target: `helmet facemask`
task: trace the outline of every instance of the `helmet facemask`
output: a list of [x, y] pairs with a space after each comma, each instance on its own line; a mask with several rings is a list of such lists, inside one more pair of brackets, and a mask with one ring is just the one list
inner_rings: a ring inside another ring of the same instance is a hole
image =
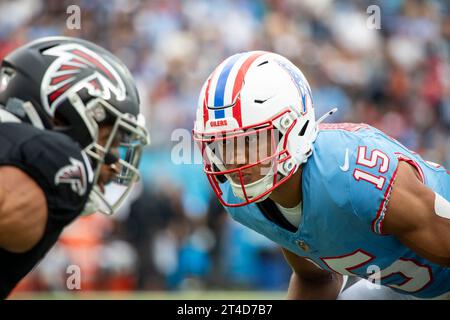
[[[138, 169], [143, 147], [149, 143], [148, 133], [145, 127], [145, 121], [142, 115], [136, 117], [126, 113], [122, 113], [102, 98], [91, 99], [85, 106], [80, 99], [72, 98], [71, 103], [78, 110], [92, 137], [91, 143], [83, 149], [90, 158], [94, 168], [93, 189], [90, 195], [89, 202], [86, 207], [84, 214], [92, 213], [98, 211], [109, 215], [115, 213], [131, 191], [133, 186], [141, 178]], [[100, 136], [100, 132], [107, 132], [105, 136]], [[108, 175], [107, 181], [103, 178]], [[108, 173], [104, 174], [106, 169]]]
[[[287, 108], [283, 112], [266, 122], [248, 128], [205, 134], [201, 134], [194, 131], [194, 138], [199, 144], [204, 159], [204, 170], [212, 187], [222, 204], [232, 207], [241, 206], [256, 202], [260, 202], [268, 198], [273, 190], [289, 179], [298, 170], [298, 165], [287, 147], [287, 138], [296, 124], [296, 120], [289, 122], [286, 128], [281, 126], [281, 119], [293, 118], [291, 109]], [[239, 203], [229, 203], [222, 196], [222, 191], [218, 183], [228, 181], [235, 196], [244, 201]]]

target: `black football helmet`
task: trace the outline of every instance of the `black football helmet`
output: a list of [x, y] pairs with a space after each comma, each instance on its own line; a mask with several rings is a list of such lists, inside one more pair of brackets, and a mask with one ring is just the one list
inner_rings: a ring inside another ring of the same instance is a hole
[[[133, 79], [126, 66], [110, 52], [88, 41], [69, 37], [45, 37], [18, 48], [5, 57], [1, 64], [0, 75], [0, 106], [23, 121], [29, 122], [38, 127], [59, 131], [69, 136], [79, 144], [90, 158], [94, 169], [92, 173], [94, 187], [86, 212], [100, 211], [107, 214], [115, 212], [131, 190], [132, 185], [139, 179], [138, 167], [142, 149], [149, 141], [144, 118], [140, 112], [140, 103], [137, 89]], [[118, 173], [103, 191], [97, 184], [102, 164], [113, 165]], [[99, 128], [104, 125], [108, 126], [112, 129], [105, 145], [98, 144]], [[119, 150], [118, 154], [111, 150]]]

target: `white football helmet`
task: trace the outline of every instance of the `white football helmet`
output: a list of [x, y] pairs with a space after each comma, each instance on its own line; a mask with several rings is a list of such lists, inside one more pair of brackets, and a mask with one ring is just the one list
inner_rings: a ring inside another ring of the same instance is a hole
[[[193, 132], [194, 140], [198, 143], [203, 156], [204, 170], [214, 191], [223, 205], [235, 207], [262, 201], [268, 197], [272, 191], [291, 177], [312, 153], [312, 145], [318, 133], [318, 123], [328, 115], [333, 113], [335, 109], [316, 122], [310, 86], [302, 72], [296, 66], [283, 56], [273, 53], [261, 51], [253, 51], [233, 55], [222, 62], [207, 79], [201, 90]], [[243, 201], [239, 203], [229, 203], [223, 197], [219, 184], [228, 180], [235, 195]], [[252, 179], [249, 172], [254, 172], [255, 168], [266, 170]]]

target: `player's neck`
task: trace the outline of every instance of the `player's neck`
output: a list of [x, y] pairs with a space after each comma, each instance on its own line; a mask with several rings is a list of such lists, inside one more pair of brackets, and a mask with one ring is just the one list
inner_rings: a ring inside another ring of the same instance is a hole
[[281, 206], [285, 208], [292, 208], [298, 205], [302, 199], [301, 176], [302, 178], [302, 167], [296, 173], [283, 184], [274, 190], [271, 194], [269, 198]]

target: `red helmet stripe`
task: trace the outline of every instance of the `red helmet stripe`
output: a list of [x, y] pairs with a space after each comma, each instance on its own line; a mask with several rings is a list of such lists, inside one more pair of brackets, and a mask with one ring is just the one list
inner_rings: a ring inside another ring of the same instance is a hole
[[79, 64], [86, 65], [86, 62], [80, 60], [75, 58], [74, 58], [69, 61], [71, 62], [77, 63]]
[[[254, 61], [266, 52], [258, 52], [253, 54], [249, 57], [246, 60], [241, 66], [237, 74], [234, 84], [233, 88], [232, 101], [235, 101], [236, 95], [241, 91], [243, 83], [244, 78], [249, 68]], [[239, 126], [242, 127], [241, 103], [241, 102], [239, 98], [233, 108], [233, 116], [237, 121]]]
[[216, 72], [219, 67], [217, 67], [213, 72], [209, 78], [208, 81], [205, 91], [203, 103], [203, 114], [204, 126], [206, 126], [206, 123], [209, 119], [209, 111], [207, 107], [207, 105], [209, 97], [209, 91], [211, 83], [212, 80]]
[[55, 91], [49, 96], [50, 102], [53, 102], [67, 90], [71, 85], [71, 83], [69, 83], [60, 88]]
[[58, 71], [73, 70], [79, 70], [80, 68], [76, 66], [68, 65], [62, 65], [59, 69]]
[[73, 50], [72, 53], [81, 57], [85, 59], [93, 64], [102, 70], [110, 79], [115, 81], [116, 80], [114, 77], [107, 68], [96, 59], [95, 58], [80, 50]]
[[208, 121], [209, 117], [209, 112], [207, 107], [207, 103], [209, 94], [209, 89], [212, 77], [211, 76], [208, 80], [207, 86], [206, 87], [205, 94], [203, 102], [203, 114], [204, 126], [206, 126], [206, 122]]
[[67, 74], [69, 75], [64, 75], [57, 77], [56, 77], [52, 79], [50, 84], [53, 85], [55, 85], [71, 77], [73, 77], [73, 74]]

